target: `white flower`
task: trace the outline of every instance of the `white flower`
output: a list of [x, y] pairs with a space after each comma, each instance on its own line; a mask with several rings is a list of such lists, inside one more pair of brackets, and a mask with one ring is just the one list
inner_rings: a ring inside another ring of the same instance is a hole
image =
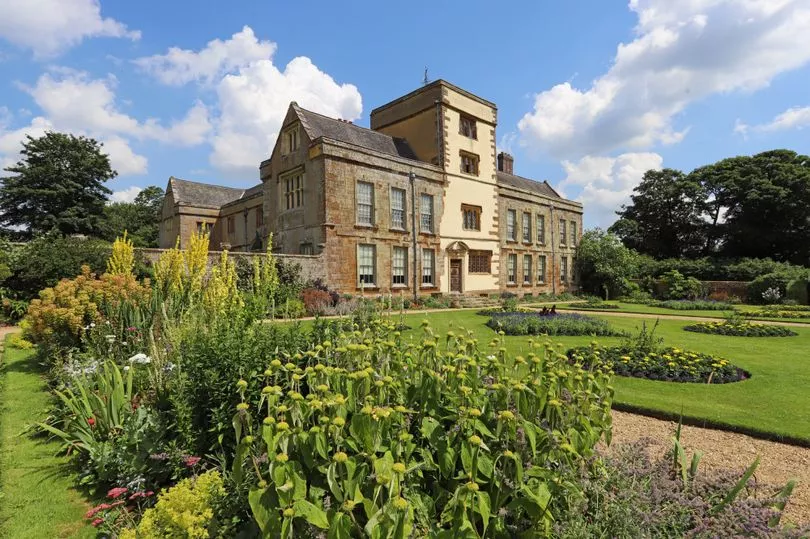
[[129, 366], [124, 366], [123, 369], [125, 372], [129, 371], [131, 367]]
[[138, 353], [131, 357], [127, 360], [131, 363], [146, 364], [151, 363], [152, 359], [144, 353]]
[[164, 368], [165, 371], [170, 372], [175, 368], [175, 365], [172, 363], [168, 361]]
[[111, 344], [112, 343], [115, 341], [115, 335], [109, 334], [105, 336], [105, 338], [107, 341], [107, 342]]
[[126, 341], [122, 341], [121, 344], [122, 346], [126, 346], [127, 344], [127, 342]]
[[91, 322], [89, 326], [91, 328], [95, 328], [96, 326], [97, 325], [93, 322]]

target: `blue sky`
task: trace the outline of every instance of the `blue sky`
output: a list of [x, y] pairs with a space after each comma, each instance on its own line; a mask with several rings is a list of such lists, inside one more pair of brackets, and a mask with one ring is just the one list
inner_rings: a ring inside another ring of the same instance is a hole
[[569, 197], [584, 201], [586, 226], [608, 226], [646, 169], [666, 166], [686, 170], [726, 157], [783, 147], [810, 154], [810, 46], [810, 0], [670, 0], [510, 2], [494, 8], [492, 2], [412, 2], [407, 5], [364, 1], [301, 4], [252, 0], [214, 1], [4, 0], [0, 8], [0, 167], [15, 162], [25, 133], [37, 136], [49, 129], [91, 135], [103, 141], [120, 176], [110, 183], [117, 200], [132, 199], [140, 187], [166, 184], [169, 175], [245, 187], [258, 182], [257, 163], [268, 156], [289, 100], [307, 108], [367, 125], [370, 110], [419, 86], [426, 66], [430, 79], [443, 78], [498, 104], [498, 146], [514, 154], [516, 174], [549, 181]]

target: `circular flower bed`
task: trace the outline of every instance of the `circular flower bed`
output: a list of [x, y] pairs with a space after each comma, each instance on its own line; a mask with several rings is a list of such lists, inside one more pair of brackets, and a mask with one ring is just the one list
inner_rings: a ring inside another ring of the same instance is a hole
[[650, 352], [626, 347], [581, 347], [568, 350], [567, 355], [571, 361], [585, 363], [597, 361], [611, 368], [616, 375], [674, 382], [690, 382], [720, 384], [740, 381], [750, 377], [749, 373], [731, 364], [727, 360], [702, 353], [691, 352], [672, 347]]
[[506, 312], [493, 314], [486, 325], [497, 331], [502, 331], [507, 335], [538, 335], [561, 336], [618, 336], [624, 334], [616, 331], [604, 320], [573, 313], [549, 313], [545, 314], [537, 312]]
[[762, 324], [744, 322], [740, 323], [718, 322], [703, 322], [685, 326], [684, 330], [693, 332], [711, 334], [731, 336], [750, 337], [787, 337], [799, 335], [797, 333], [784, 326]]

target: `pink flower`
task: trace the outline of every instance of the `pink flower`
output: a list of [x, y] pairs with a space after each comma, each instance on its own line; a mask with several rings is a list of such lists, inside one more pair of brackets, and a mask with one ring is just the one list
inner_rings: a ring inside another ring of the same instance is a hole
[[105, 521], [99, 517], [98, 519], [96, 519], [92, 522], [92, 526], [97, 527]]
[[188, 456], [184, 458], [184, 464], [188, 467], [190, 468], [196, 465], [201, 459], [200, 457], [192, 456]]
[[92, 427], [95, 425], [95, 419], [91, 417], [87, 419], [88, 424]]
[[118, 487], [112, 489], [108, 491], [107, 496], [108, 497], [114, 499], [119, 497], [128, 492], [128, 489], [124, 487]]

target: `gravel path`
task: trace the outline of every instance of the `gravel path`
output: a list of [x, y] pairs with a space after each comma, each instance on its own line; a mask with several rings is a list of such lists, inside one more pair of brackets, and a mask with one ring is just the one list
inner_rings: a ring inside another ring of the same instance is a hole
[[[798, 482], [786, 508], [785, 518], [795, 523], [810, 523], [810, 449], [756, 439], [740, 434], [683, 425], [680, 439], [688, 451], [701, 450], [704, 454], [700, 463], [701, 468], [728, 468], [742, 471], [760, 455], [761, 460], [755, 476], [761, 481], [780, 486], [793, 479]], [[655, 441], [654, 451], [660, 455], [671, 447], [677, 423], [613, 410], [613, 444], [630, 442], [647, 437]]]
[[[585, 310], [565, 309], [564, 312], [577, 314], [637, 318], [645, 318], [652, 319], [659, 318], [663, 320], [677, 320], [707, 322], [716, 322], [723, 319], [718, 318], [700, 317], [696, 316], [665, 314], [639, 313], [619, 312], [603, 311], [592, 309]], [[793, 322], [768, 320], [754, 320], [754, 322], [769, 325], [777, 325], [809, 328], [810, 324]]]

